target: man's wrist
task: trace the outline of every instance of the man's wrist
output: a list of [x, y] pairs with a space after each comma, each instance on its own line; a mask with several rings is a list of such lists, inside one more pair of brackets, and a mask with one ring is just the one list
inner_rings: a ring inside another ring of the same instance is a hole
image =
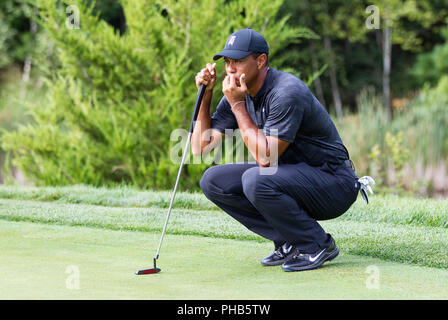
[[208, 87], [208, 85], [205, 89], [205, 92], [203, 92], [207, 95], [212, 95], [213, 93], [213, 89], [215, 88], [211, 87]]
[[236, 101], [231, 104], [231, 109], [232, 109], [236, 106], [240, 104], [246, 103], [245, 102], [245, 100], [238, 100], [240, 101]]
[[243, 110], [245, 111], [246, 110], [245, 105], [245, 101], [243, 100], [239, 101], [237, 101], [232, 104], [231, 107], [232, 112], [235, 112], [233, 113]]

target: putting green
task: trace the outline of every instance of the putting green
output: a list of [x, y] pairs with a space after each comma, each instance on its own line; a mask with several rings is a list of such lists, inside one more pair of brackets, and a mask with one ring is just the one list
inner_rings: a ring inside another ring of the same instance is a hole
[[138, 269], [152, 267], [152, 259], [161, 233], [118, 231], [81, 227], [60, 226], [23, 222], [0, 221], [0, 289], [0, 299], [226, 299], [448, 299], [448, 270], [382, 261], [378, 259], [342, 254], [338, 258], [313, 271], [290, 273], [283, 272], [280, 267], [262, 267], [258, 260], [273, 249], [270, 242], [242, 241], [170, 234], [165, 237], [158, 265], [163, 271], [155, 275], [137, 276], [133, 274]]

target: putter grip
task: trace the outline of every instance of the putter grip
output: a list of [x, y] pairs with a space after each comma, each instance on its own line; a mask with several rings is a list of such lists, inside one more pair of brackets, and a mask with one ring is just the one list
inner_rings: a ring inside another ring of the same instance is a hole
[[199, 111], [203, 96], [204, 95], [206, 86], [203, 84], [201, 84], [199, 89], [198, 92], [195, 104], [193, 115], [190, 126], [190, 128], [189, 132], [192, 133], [193, 133], [194, 127], [194, 125], [197, 119]]

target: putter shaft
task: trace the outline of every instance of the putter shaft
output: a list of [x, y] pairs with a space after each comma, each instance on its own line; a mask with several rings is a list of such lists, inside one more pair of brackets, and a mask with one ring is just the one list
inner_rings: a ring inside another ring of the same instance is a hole
[[171, 213], [172, 205], [173, 205], [177, 189], [178, 184], [182, 170], [186, 155], [188, 153], [189, 143], [190, 145], [191, 132], [189, 132], [187, 140], [187, 142], [184, 149], [183, 154], [177, 176], [173, 192], [171, 198], [169, 206], [168, 213], [165, 220], [164, 226], [162, 231], [162, 235], [160, 239], [157, 251], [155, 256], [154, 257], [154, 267], [156, 263], [157, 258], [158, 260], [160, 250], [163, 240], [167, 225]]
[[201, 84], [197, 96], [194, 110], [192, 118], [190, 125], [190, 128], [186, 144], [184, 149], [176, 180], [173, 192], [171, 198], [168, 211], [163, 228], [162, 233], [157, 250], [153, 260], [154, 264], [154, 268], [148, 269], [140, 270], [136, 272], [137, 275], [146, 274], [150, 274], [157, 273], [162, 270], [156, 267], [156, 262], [159, 256], [160, 251], [166, 229], [167, 225], [171, 212], [172, 206], [174, 202], [175, 197], [183, 166], [190, 145], [190, 141], [192, 133], [193, 133], [194, 127], [199, 111], [203, 96], [204, 95], [206, 86], [203, 84]]

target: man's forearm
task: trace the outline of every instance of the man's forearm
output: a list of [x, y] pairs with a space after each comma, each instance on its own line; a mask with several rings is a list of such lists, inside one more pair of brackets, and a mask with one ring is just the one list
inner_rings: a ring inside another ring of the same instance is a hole
[[259, 165], [263, 167], [266, 167], [270, 165], [269, 156], [270, 156], [270, 152], [267, 138], [260, 129], [259, 131], [258, 128], [252, 120], [250, 116], [245, 107], [245, 103], [237, 103], [232, 109], [235, 116], [245, 144], [251, 154], [256, 160]]

